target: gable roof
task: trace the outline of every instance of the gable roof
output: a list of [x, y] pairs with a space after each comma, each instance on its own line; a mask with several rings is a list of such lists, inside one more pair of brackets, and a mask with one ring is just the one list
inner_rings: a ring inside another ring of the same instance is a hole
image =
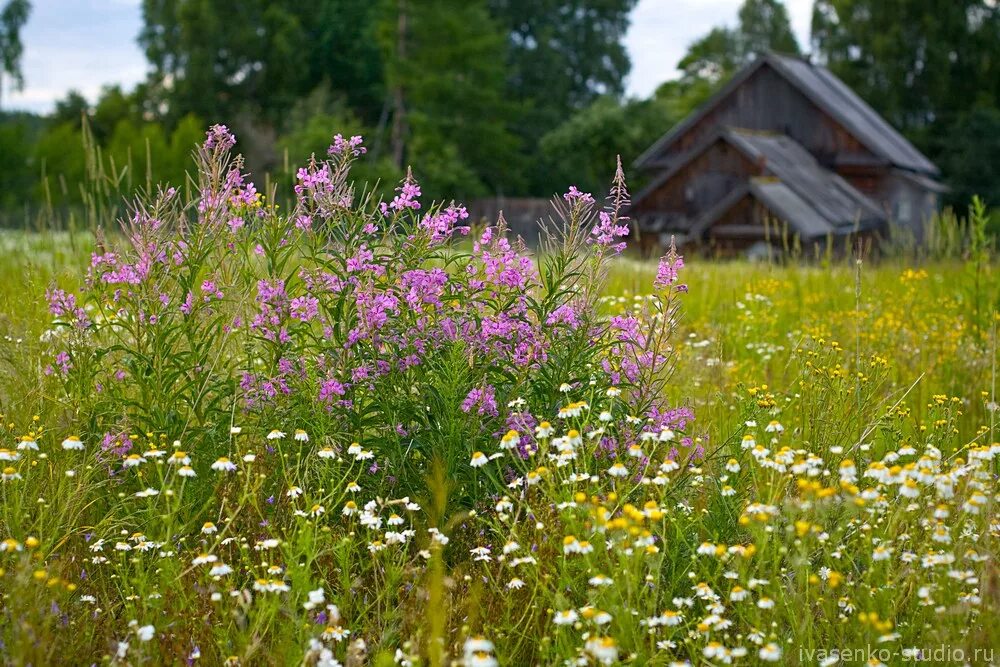
[[[805, 148], [786, 135], [727, 127], [721, 128], [684, 156], [681, 161], [658, 176], [633, 198], [632, 207], [635, 207], [661, 187], [692, 161], [708, 150], [718, 141], [725, 141], [743, 154], [782, 184], [789, 193], [766, 188], [761, 192], [774, 192], [773, 197], [780, 197], [791, 206], [791, 196], [808, 203], [811, 213], [825, 221], [826, 228], [833, 229], [844, 227], [853, 228], [856, 223], [867, 225], [884, 221], [884, 214], [876, 204], [837, 174], [821, 166]], [[814, 224], [803, 228], [802, 233], [809, 235], [817, 228]], [[701, 218], [717, 210], [718, 204], [707, 211]], [[719, 205], [731, 200], [728, 196]], [[776, 207], [771, 209], [776, 213], [781, 213]], [[786, 218], [792, 224], [795, 220]]]
[[807, 202], [822, 218], [835, 227], [845, 225], [851, 226], [858, 220], [881, 220], [885, 217], [877, 205], [837, 174], [822, 167], [807, 150], [788, 136], [778, 134], [757, 132], [728, 128], [725, 133], [729, 140], [776, 177], [788, 190]]
[[[728, 196], [712, 207], [695, 220], [688, 231], [689, 238], [699, 238], [723, 215], [747, 197], [752, 197], [762, 204], [780, 220], [785, 222], [803, 239], [807, 240], [830, 236], [836, 236], [871, 227], [871, 222], [864, 224], [859, 221], [851, 224], [836, 224], [827, 219], [811, 202], [801, 196], [780, 180], [764, 178], [753, 178], [748, 184], [736, 189]], [[739, 230], [755, 228], [747, 225], [735, 225]]]
[[934, 175], [940, 174], [938, 168], [852, 90], [826, 68], [794, 57], [783, 56], [769, 52], [745, 67], [704, 104], [660, 138], [636, 160], [636, 166], [647, 166], [666, 150], [674, 140], [683, 134], [717, 106], [762, 67], [769, 66], [841, 125], [872, 152], [896, 167]]

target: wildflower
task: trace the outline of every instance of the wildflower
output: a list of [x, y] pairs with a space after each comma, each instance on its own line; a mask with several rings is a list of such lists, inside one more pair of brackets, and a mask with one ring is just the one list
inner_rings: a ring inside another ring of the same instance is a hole
[[236, 470], [237, 466], [227, 457], [220, 457], [210, 466], [213, 470], [221, 472], [231, 472]]
[[349, 630], [345, 629], [339, 625], [327, 626], [321, 636], [325, 640], [343, 641], [350, 634]]
[[576, 622], [579, 617], [577, 612], [572, 609], [561, 611], [555, 613], [553, 620], [554, 623], [559, 626], [570, 625]]
[[599, 664], [609, 665], [618, 660], [618, 649], [615, 640], [611, 637], [595, 637], [587, 640], [585, 648], [594, 658]]
[[266, 437], [267, 440], [274, 440], [283, 439], [286, 435], [285, 433], [279, 430], [275, 429], [270, 431]]
[[81, 450], [85, 448], [82, 442], [79, 437], [74, 435], [66, 438], [62, 443], [62, 448], [65, 450]]
[[38, 451], [38, 447], [37, 442], [31, 435], [26, 435], [21, 437], [19, 444], [17, 446], [17, 450], [27, 450]]
[[12, 538], [8, 538], [0, 542], [0, 553], [4, 552], [23, 551], [23, 544]]
[[575, 186], [571, 185], [568, 190], [563, 196], [563, 199], [570, 204], [577, 204], [585, 206], [593, 205], [595, 202], [594, 198], [590, 193], [582, 192]]
[[525, 582], [520, 578], [514, 577], [507, 583], [507, 588], [513, 590], [519, 590], [525, 586]]
[[680, 271], [684, 266], [684, 262], [682, 257], [676, 253], [676, 249], [672, 241], [671, 246], [667, 254], [660, 259], [657, 269], [657, 274], [654, 280], [654, 288], [661, 290], [667, 289], [676, 282]]
[[323, 587], [320, 587], [316, 589], [308, 592], [308, 600], [303, 604], [303, 608], [307, 611], [310, 611], [315, 608], [322, 605], [326, 602], [325, 593]]
[[170, 464], [188, 466], [191, 462], [191, 460], [184, 451], [176, 450], [168, 459], [168, 463]]
[[520, 444], [521, 440], [517, 431], [513, 430], [509, 430], [501, 439], [500, 449], [505, 450], [515, 449]]
[[779, 421], [773, 420], [765, 427], [765, 431], [771, 433], [775, 432], [780, 433], [784, 431], [783, 425]]
[[469, 464], [474, 468], [483, 467], [489, 460], [484, 453], [480, 451], [473, 452], [472, 458]]
[[136, 633], [140, 641], [144, 642], [148, 642], [154, 637], [155, 633], [155, 629], [153, 625], [146, 625], [140, 627], [136, 629]]
[[285, 495], [291, 499], [295, 499], [299, 497], [303, 494], [303, 490], [297, 486], [292, 486], [286, 491]]
[[250, 452], [252, 453], [245, 454], [242, 459], [245, 463], [250, 463], [254, 462], [256, 457], [254, 453]]
[[535, 432], [536, 436], [540, 439], [544, 439], [549, 437], [554, 431], [554, 429], [548, 421], [543, 421], [535, 428]]
[[622, 478], [628, 476], [629, 472], [627, 467], [620, 463], [614, 463], [606, 472], [613, 477]]
[[218, 563], [212, 567], [209, 572], [209, 576], [218, 577], [225, 576], [232, 573], [233, 569], [228, 565], [224, 563]]
[[320, 516], [325, 513], [325, 509], [322, 505], [318, 504], [314, 504], [309, 512], [310, 516], [316, 518]]
[[761, 660], [768, 662], [776, 662], [780, 660], [782, 655], [782, 649], [776, 644], [771, 642], [760, 648], [759, 653], [758, 653]]
[[138, 454], [130, 454], [124, 458], [123, 463], [123, 468], [129, 468], [138, 466], [141, 464], [146, 462], [146, 459]]
[[211, 563], [218, 561], [218, 557], [213, 554], [203, 553], [193, 559], [192, 564], [195, 565], [201, 565]]
[[294, 440], [301, 442], [309, 442], [309, 437], [307, 432], [301, 429], [296, 429], [294, 436]]
[[883, 561], [887, 560], [891, 557], [892, 549], [879, 545], [874, 549], [872, 557], [874, 561]]
[[341, 513], [345, 516], [350, 516], [358, 512], [358, 508], [357, 504], [353, 501], [347, 501], [344, 506]]
[[196, 473], [192, 467], [188, 465], [184, 465], [178, 470], [177, 475], [184, 477], [197, 477]]
[[18, 473], [16, 469], [8, 466], [4, 468], [0, 474], [0, 480], [4, 481], [4, 482], [8, 481], [19, 480], [23, 477]]
[[317, 452], [317, 456], [323, 459], [332, 459], [336, 458], [337, 454], [333, 448], [329, 446], [325, 446]]
[[216, 525], [212, 522], [205, 522], [201, 530], [202, 534], [207, 534], [205, 535], [216, 533], [217, 529]]
[[610, 586], [615, 582], [610, 578], [600, 574], [591, 577], [588, 581], [589, 585], [595, 587], [599, 587]]

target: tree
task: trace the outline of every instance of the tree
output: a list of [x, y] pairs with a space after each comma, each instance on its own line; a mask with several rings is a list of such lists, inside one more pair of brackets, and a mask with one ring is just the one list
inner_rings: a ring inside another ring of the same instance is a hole
[[324, 82], [327, 88], [343, 98], [351, 110], [366, 125], [376, 125], [384, 108], [385, 95], [383, 55], [376, 36], [380, 5], [376, 0], [325, 0], [308, 4], [313, 10], [301, 19], [309, 38], [309, 82]]
[[704, 81], [714, 85], [724, 80], [760, 55], [770, 50], [799, 55], [800, 49], [791, 28], [786, 8], [780, 0], [745, 0], [738, 13], [738, 23], [735, 29], [717, 27], [691, 45], [678, 66], [683, 72], [682, 80], [690, 86]]
[[393, 93], [394, 122], [401, 128], [396, 148], [397, 168], [410, 164], [433, 173], [424, 178], [424, 195], [444, 194], [447, 189], [461, 196], [517, 190], [520, 170], [517, 138], [509, 130], [515, 108], [505, 100], [504, 31], [489, 17], [484, 0], [421, 0], [418, 9], [398, 0], [389, 0], [384, 8], [379, 31], [386, 67], [386, 84]]
[[274, 125], [278, 125], [284, 111], [309, 88], [308, 33], [299, 17], [310, 8], [289, 0], [245, 0], [234, 5], [206, 0], [143, 0], [144, 25], [139, 39], [153, 68], [149, 93], [155, 110], [165, 105], [167, 119], [173, 122], [189, 112], [214, 121], [232, 121], [240, 111], [246, 111]]
[[[629, 25], [629, 15], [638, 0], [489, 0], [489, 12], [505, 32], [506, 98], [517, 106], [518, 120], [515, 129], [527, 152], [532, 153], [543, 135], [561, 124], [570, 116], [605, 95], [620, 96], [631, 65], [627, 52], [622, 42]], [[549, 194], [545, 189], [546, 174], [537, 160], [530, 160], [530, 189], [538, 194]]]
[[678, 115], [667, 99], [630, 100], [623, 103], [615, 96], [604, 96], [569, 118], [562, 124], [544, 135], [540, 142], [541, 154], [549, 179], [544, 185], [548, 194], [565, 191], [569, 185], [575, 185], [585, 191], [599, 193], [604, 191], [614, 172], [616, 157], [621, 156], [623, 164], [629, 165], [672, 124], [684, 116]]
[[996, 187], [989, 179], [1000, 172], [1000, 154], [994, 149], [997, 126], [996, 110], [1000, 104], [1000, 7], [991, 0], [955, 0], [941, 4], [932, 0], [909, 0], [885, 3], [874, 0], [816, 0], [813, 16], [813, 44], [827, 66], [880, 112], [943, 169], [945, 180], [953, 187], [948, 200], [963, 209], [973, 193], [996, 198]]
[[0, 95], [2, 95], [4, 73], [12, 79], [15, 90], [23, 89], [24, 80], [21, 68], [21, 59], [23, 55], [23, 45], [20, 37], [20, 33], [30, 14], [31, 6], [29, 0], [9, 0], [0, 12]]
[[1000, 89], [1000, 8], [991, 0], [955, 0], [943, 3], [932, 0], [910, 0], [888, 3], [871, 0], [816, 0], [813, 16], [813, 44], [828, 67], [874, 106], [896, 126], [912, 137], [926, 134], [933, 125], [939, 128], [955, 123], [970, 106], [996, 106]]
[[1000, 110], [991, 107], [973, 109], [956, 123], [949, 134], [948, 141], [943, 143], [938, 161], [952, 187], [945, 199], [958, 210], [963, 210], [969, 203], [974, 195], [979, 195], [991, 209], [1000, 206]]
[[739, 11], [739, 27], [740, 49], [744, 59], [747, 62], [769, 50], [777, 51], [789, 54], [800, 55], [800, 49], [791, 27], [787, 10], [781, 0], [746, 0]]

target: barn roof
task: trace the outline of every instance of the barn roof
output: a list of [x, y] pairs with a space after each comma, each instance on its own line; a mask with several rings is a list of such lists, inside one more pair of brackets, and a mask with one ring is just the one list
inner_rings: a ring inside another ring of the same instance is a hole
[[769, 66], [793, 85], [822, 110], [827, 113], [877, 156], [897, 167], [933, 175], [940, 173], [937, 167], [852, 90], [826, 68], [798, 58], [767, 53], [744, 68], [697, 110], [665, 134], [639, 157], [635, 164], [640, 167], [649, 166], [679, 137], [723, 101], [760, 68]]
[[806, 149], [789, 137], [778, 134], [757, 132], [728, 128], [725, 132], [730, 141], [777, 178], [795, 196], [808, 202], [815, 211], [832, 225], [853, 225], [856, 220], [881, 220], [884, 216], [877, 205], [835, 173], [822, 167]]
[[[850, 233], [859, 229], [866, 229], [872, 226], [872, 220], [848, 222], [830, 220], [809, 200], [801, 196], [791, 187], [779, 180], [772, 178], [762, 177], [751, 179], [748, 184], [739, 187], [696, 219], [687, 232], [689, 238], [698, 238], [726, 213], [747, 197], [755, 199], [771, 212], [777, 220], [787, 222], [791, 229], [803, 239], [813, 239]], [[752, 225], [736, 225], [731, 228], [744, 232], [760, 228]], [[720, 228], [728, 230], [731, 226]]]
[[[883, 212], [876, 204], [838, 175], [822, 166], [806, 149], [789, 137], [781, 134], [724, 127], [715, 132], [670, 169], [659, 175], [633, 199], [633, 207], [642, 202], [718, 141], [725, 141], [761, 167], [765, 175], [764, 179], [754, 179], [749, 190], [774, 213], [786, 220], [805, 236], [822, 235], [840, 229], [853, 229], [856, 224], [866, 227], [884, 221]], [[729, 196], [697, 219], [712, 222], [740, 199]], [[695, 222], [691, 229], [692, 234], [697, 235], [699, 222]], [[780, 187], [766, 185], [775, 181]], [[805, 217], [795, 218], [796, 212]]]

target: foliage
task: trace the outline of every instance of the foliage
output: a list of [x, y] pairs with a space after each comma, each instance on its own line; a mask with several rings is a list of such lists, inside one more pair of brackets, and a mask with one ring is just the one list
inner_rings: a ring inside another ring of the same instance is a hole
[[[977, 149], [972, 143], [990, 140], [991, 134], [980, 134], [992, 121], [989, 111], [1000, 107], [998, 32], [1000, 28], [1000, 8], [985, 0], [962, 0], [945, 5], [917, 0], [901, 3], [884, 3], [865, 0], [818, 0], [814, 6], [813, 41], [830, 68], [934, 160], [939, 158], [949, 170], [945, 172], [947, 182], [956, 189], [952, 204], [964, 208], [970, 201], [957, 195], [973, 191], [983, 181], [976, 175], [996, 172], [996, 154], [974, 161]], [[972, 155], [963, 158], [965, 165], [976, 165], [969, 170], [955, 163], [958, 153], [971, 150]]]
[[720, 27], [713, 28], [708, 34], [692, 44], [678, 66], [682, 73], [682, 82], [692, 86], [698, 81], [706, 81], [712, 84], [719, 84], [758, 56], [770, 50], [798, 55], [800, 50], [791, 28], [786, 8], [780, 0], [745, 0], [738, 13], [738, 23], [735, 29]]
[[607, 168], [619, 154], [624, 164], [630, 164], [654, 141], [662, 134], [663, 128], [683, 116], [676, 116], [668, 104], [659, 99], [620, 102], [612, 97], [604, 97], [569, 118], [561, 125], [543, 136], [540, 145], [541, 153], [546, 159], [547, 186], [554, 190], [561, 184], [574, 180], [584, 189], [594, 190], [607, 180]]
[[[503, 237], [503, 226], [479, 233], [471, 254], [453, 251], [445, 242], [455, 233], [468, 234], [466, 210], [456, 204], [420, 212], [420, 186], [408, 175], [389, 204], [356, 197], [348, 174], [355, 157], [365, 152], [358, 137], [335, 137], [328, 162], [313, 162], [297, 171], [296, 206], [285, 214], [267, 202], [242, 172], [242, 160], [227, 161], [232, 140], [225, 128], [215, 126], [200, 154], [197, 198], [188, 199], [172, 187], [139, 204], [125, 226], [128, 245], [119, 249], [100, 241], [80, 296], [57, 288], [49, 294], [52, 311], [67, 334], [48, 371], [62, 378], [66, 401], [84, 435], [121, 455], [131, 448], [117, 440], [121, 433], [155, 431], [206, 450], [227, 433], [235, 411], [249, 412], [268, 422], [293, 420], [319, 438], [370, 442], [381, 464], [408, 486], [428, 472], [418, 462], [443, 458], [450, 478], [461, 473], [454, 456], [466, 457], [482, 439], [503, 426], [499, 410], [522, 388], [528, 373], [552, 378], [533, 386], [531, 398], [550, 406], [558, 402], [560, 385], [585, 381], [593, 372], [594, 358], [564, 351], [556, 340], [580, 339], [599, 351], [615, 336], [591, 318], [604, 260], [620, 250], [617, 239], [628, 231], [616, 221], [623, 197], [599, 212], [591, 196], [572, 191], [558, 210], [565, 220], [560, 245], [536, 267]], [[625, 354], [622, 368], [606, 368], [617, 384], [642, 390], [642, 373]]]
[[[508, 127], [513, 109], [504, 98], [504, 35], [487, 11], [485, 3], [462, 0], [433, 0], [411, 7], [405, 2], [393, 3], [382, 24], [382, 37], [388, 86], [399, 92], [401, 104], [393, 108], [394, 119], [403, 130], [394, 140], [403, 142], [392, 149], [401, 160], [396, 166], [402, 168], [406, 163], [428, 164], [432, 196], [439, 197], [446, 193], [463, 197], [523, 187], [518, 181], [518, 144]], [[436, 170], [429, 164], [432, 160], [439, 166]]]
[[23, 55], [23, 44], [20, 36], [20, 32], [30, 15], [31, 5], [28, 0], [6, 0], [0, 12], [0, 93], [2, 91], [3, 74], [9, 75], [15, 89], [21, 89], [24, 82], [21, 66], [21, 59]]
[[[516, 105], [518, 122], [514, 128], [527, 155], [531, 156], [542, 136], [559, 125], [571, 114], [585, 108], [603, 96], [621, 97], [630, 64], [623, 42], [629, 23], [629, 15], [637, 0], [489, 0], [490, 13], [506, 33], [506, 98]], [[541, 165], [530, 161], [526, 164], [529, 192], [545, 195], [554, 192]]]

